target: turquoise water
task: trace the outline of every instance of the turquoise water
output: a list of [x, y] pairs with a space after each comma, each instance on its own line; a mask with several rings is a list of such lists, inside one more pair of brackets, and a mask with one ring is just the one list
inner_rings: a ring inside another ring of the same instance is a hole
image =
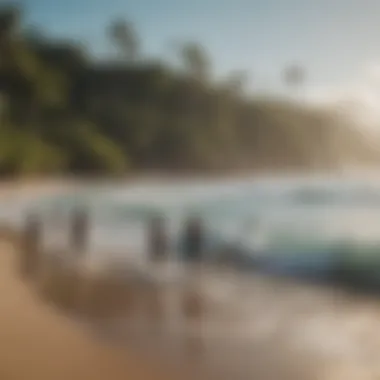
[[287, 178], [266, 180], [242, 180], [175, 183], [136, 183], [128, 186], [92, 187], [79, 192], [39, 199], [14, 200], [1, 207], [0, 212], [3, 218], [13, 218], [15, 223], [20, 223], [23, 211], [28, 208], [38, 209], [46, 220], [55, 221], [46, 223], [49, 231], [46, 244], [64, 244], [66, 236], [55, 234], [57, 219], [62, 219], [60, 227], [65, 224], [72, 208], [85, 205], [91, 212], [93, 223], [93, 230], [91, 242], [91, 255], [94, 260], [106, 252], [111, 257], [121, 258], [127, 255], [144, 255], [144, 232], [147, 221], [154, 215], [165, 215], [172, 238], [173, 252], [178, 251], [178, 237], [184, 220], [190, 215], [199, 215], [205, 220], [209, 235], [208, 248], [210, 254], [226, 243], [235, 244], [246, 256], [259, 257], [263, 260], [270, 258], [268, 265], [274, 270], [303, 270], [308, 267], [318, 271], [325, 271], [332, 266], [337, 254], [344, 248], [346, 260], [355, 265], [378, 265], [380, 254], [380, 182], [365, 180], [335, 180], [330, 178], [296, 179]]

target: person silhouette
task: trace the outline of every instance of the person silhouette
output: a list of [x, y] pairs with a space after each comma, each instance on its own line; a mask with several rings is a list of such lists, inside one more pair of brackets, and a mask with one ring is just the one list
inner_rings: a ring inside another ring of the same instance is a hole
[[202, 261], [204, 252], [205, 240], [205, 233], [203, 223], [200, 217], [192, 217], [186, 223], [182, 238], [183, 242], [184, 260], [186, 262], [194, 263], [198, 263]]
[[72, 247], [77, 253], [79, 255], [83, 254], [87, 247], [89, 231], [89, 217], [87, 211], [84, 209], [77, 209], [74, 213], [72, 223], [71, 239]]
[[22, 242], [21, 253], [22, 258], [21, 267], [22, 274], [26, 276], [33, 275], [37, 270], [39, 265], [41, 249], [42, 229], [42, 224], [40, 219], [37, 214], [32, 213], [26, 217], [24, 229]]

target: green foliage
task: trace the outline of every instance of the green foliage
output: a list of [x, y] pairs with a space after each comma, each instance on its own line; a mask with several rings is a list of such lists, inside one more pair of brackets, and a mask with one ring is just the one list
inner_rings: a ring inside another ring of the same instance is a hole
[[[0, 96], [6, 101], [0, 112], [0, 175], [32, 175], [56, 172], [122, 174], [130, 170], [158, 169], [179, 170], [203, 170], [241, 168], [311, 168], [317, 166], [330, 166], [354, 156], [378, 161], [379, 154], [362, 142], [363, 138], [331, 115], [292, 104], [273, 100], [251, 100], [243, 95], [247, 77], [243, 71], [234, 71], [219, 83], [212, 83], [210, 58], [204, 48], [193, 42], [181, 43], [179, 51], [185, 71], [177, 73], [169, 64], [140, 59], [140, 41], [131, 23], [119, 19], [111, 23], [108, 32], [124, 58], [117, 63], [108, 62], [98, 63], [91, 60], [83, 49], [66, 41], [56, 41], [22, 24], [21, 14], [18, 8], [0, 6]], [[284, 73], [286, 82], [293, 85], [302, 83], [305, 71], [298, 67], [291, 67]]]
[[95, 127], [86, 123], [80, 123], [76, 125], [75, 132], [71, 134], [71, 136], [69, 148], [75, 148], [78, 153], [76, 158], [78, 162], [73, 161], [76, 166], [80, 165], [79, 158], [84, 165], [84, 169], [93, 170], [99, 170], [106, 173], [119, 174], [125, 172], [128, 168], [127, 156], [123, 152], [116, 143], [96, 131]]
[[8, 38], [13, 37], [18, 30], [20, 25], [20, 19], [21, 13], [19, 7], [10, 2], [6, 4], [2, 4], [0, 15], [0, 37], [6, 36]]
[[114, 42], [124, 58], [130, 62], [134, 61], [138, 58], [139, 52], [139, 43], [137, 35], [134, 29], [133, 25], [125, 20], [119, 19], [121, 20], [115, 20], [110, 26], [108, 32], [110, 38], [112, 42]]
[[12, 174], [28, 175], [32, 174], [58, 172], [64, 168], [67, 160], [65, 153], [58, 148], [53, 146], [39, 138], [36, 134], [24, 131], [19, 131], [14, 126], [6, 125], [2, 125], [0, 131], [0, 169], [3, 173]]
[[206, 53], [202, 46], [192, 42], [187, 42], [182, 44], [180, 48], [180, 52], [183, 63], [186, 70], [191, 76], [193, 78], [199, 81], [206, 81], [209, 76], [210, 66], [210, 62]]
[[42, 173], [58, 172], [64, 168], [67, 160], [65, 153], [58, 148], [51, 145], [43, 141], [36, 136], [31, 134], [20, 133], [15, 136], [14, 141], [16, 141], [15, 147], [18, 153], [11, 155], [11, 163], [13, 164], [15, 171], [21, 175], [28, 175]]

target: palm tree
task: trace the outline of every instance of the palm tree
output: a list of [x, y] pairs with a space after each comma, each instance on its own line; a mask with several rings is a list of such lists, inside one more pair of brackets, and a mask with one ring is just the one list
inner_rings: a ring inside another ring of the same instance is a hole
[[13, 4], [9, 3], [10, 4], [5, 4], [0, 7], [0, 36], [3, 38], [8, 38], [16, 34], [20, 29], [20, 25], [21, 13], [19, 7]]
[[198, 81], [203, 82], [207, 81], [209, 76], [210, 70], [210, 61], [206, 52], [199, 44], [192, 42], [186, 42], [181, 44], [179, 50], [182, 61], [187, 73], [194, 79]]
[[120, 52], [122, 57], [129, 62], [133, 62], [137, 60], [139, 55], [140, 45], [139, 39], [132, 24], [128, 21], [121, 19], [112, 22], [108, 30], [108, 34], [111, 41], [116, 45]]
[[32, 25], [34, 26], [29, 26], [25, 28], [23, 28], [23, 38], [26, 42], [32, 46], [41, 46], [48, 43], [49, 42], [45, 35], [44, 31], [39, 27]]

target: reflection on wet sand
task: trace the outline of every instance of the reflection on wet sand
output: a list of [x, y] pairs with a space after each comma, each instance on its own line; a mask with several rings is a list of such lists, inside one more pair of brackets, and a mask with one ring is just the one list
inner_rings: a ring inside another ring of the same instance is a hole
[[[176, 285], [157, 282], [145, 274], [130, 268], [121, 276], [110, 269], [102, 273], [94, 274], [88, 271], [78, 263], [69, 265], [57, 255], [45, 253], [43, 263], [36, 286], [41, 298], [57, 307], [63, 312], [75, 318], [93, 331], [97, 337], [111, 344], [121, 344], [132, 345], [138, 350], [172, 362], [172, 364], [191, 372], [194, 378], [200, 378], [211, 372], [226, 376], [229, 370], [238, 379], [238, 374], [244, 378], [251, 365], [247, 349], [264, 363], [264, 356], [272, 357], [272, 361], [278, 361], [278, 366], [287, 366], [285, 361], [281, 364], [281, 355], [274, 359], [275, 353], [270, 351], [263, 343], [253, 343], [247, 346], [244, 340], [230, 339], [234, 334], [231, 327], [238, 327], [239, 321], [223, 306], [214, 305], [203, 293], [200, 284], [196, 281], [185, 281]], [[260, 371], [273, 371], [273, 365], [267, 362]], [[278, 371], [284, 375], [284, 369]], [[254, 368], [255, 374], [259, 368]]]
[[[189, 287], [160, 286], [138, 276], [123, 281], [112, 276], [96, 277], [82, 277], [79, 282], [73, 281], [73, 275], [65, 274], [58, 282], [54, 275], [43, 286], [51, 291], [43, 293], [43, 297], [48, 297], [63, 309], [69, 310], [79, 319], [83, 318], [93, 326], [99, 337], [115, 344], [132, 344], [138, 349], [176, 362], [178, 366], [189, 366], [198, 376], [206, 371], [221, 372], [225, 376], [230, 370], [237, 379], [244, 378], [249, 373], [262, 375], [270, 379], [277, 373], [282, 378], [311, 379], [313, 371], [320, 376], [321, 368], [339, 371], [334, 367], [356, 363], [357, 367], [373, 365], [380, 349], [380, 336], [374, 335], [380, 310], [377, 301], [355, 297], [341, 291], [304, 285], [286, 284], [259, 277], [248, 280], [254, 290], [251, 296], [244, 296], [239, 292], [227, 303], [211, 302], [204, 293]], [[325, 363], [319, 370], [318, 363]]]
[[[184, 267], [176, 267], [167, 262], [142, 267], [128, 263], [115, 263], [96, 271], [88, 267], [85, 260], [76, 259], [86, 255], [73, 255], [66, 252], [45, 251], [38, 258], [37, 276], [27, 277], [42, 299], [74, 318], [98, 338], [110, 344], [128, 345], [147, 354], [169, 362], [191, 374], [192, 378], [206, 378], [211, 374], [220, 378], [311, 379], [331, 378], [348, 366], [355, 371], [365, 367], [379, 370], [380, 335], [376, 333], [379, 326], [380, 306], [375, 299], [351, 294], [337, 289], [308, 284], [296, 284], [290, 280], [270, 278], [256, 274], [239, 275], [226, 268], [211, 268], [188, 265]], [[27, 246], [20, 244], [19, 260], [31, 260], [26, 255]]]

